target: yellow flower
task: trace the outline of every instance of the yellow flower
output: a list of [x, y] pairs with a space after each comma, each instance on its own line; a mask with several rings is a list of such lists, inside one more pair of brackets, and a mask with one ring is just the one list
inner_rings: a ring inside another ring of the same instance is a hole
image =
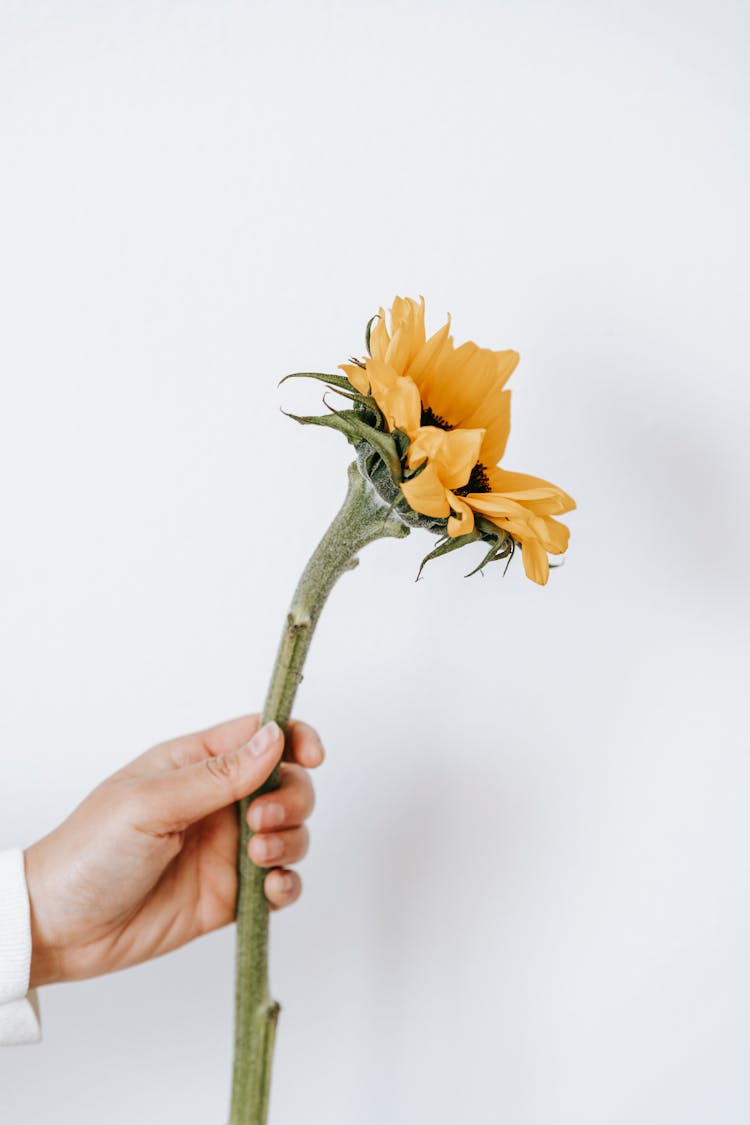
[[425, 330], [424, 300], [395, 297], [391, 312], [390, 331], [382, 307], [370, 335], [370, 355], [364, 362], [341, 365], [354, 389], [375, 399], [389, 430], [401, 430], [411, 440], [406, 455], [406, 467], [415, 474], [401, 483], [401, 491], [413, 510], [426, 516], [447, 521], [447, 533], [452, 539], [473, 532], [476, 513], [507, 533], [521, 545], [526, 576], [545, 585], [549, 572], [548, 553], [558, 555], [567, 549], [569, 529], [552, 517], [573, 509], [576, 503], [560, 488], [538, 478], [496, 467], [505, 450], [510, 428], [510, 392], [504, 389], [520, 358], [514, 350], [492, 351], [468, 342], [456, 347], [450, 334], [450, 320], [428, 340]]

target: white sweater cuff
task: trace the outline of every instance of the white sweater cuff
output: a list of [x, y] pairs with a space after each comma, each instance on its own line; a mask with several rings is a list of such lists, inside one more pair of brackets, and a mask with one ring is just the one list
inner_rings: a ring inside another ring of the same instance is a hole
[[41, 1037], [41, 1030], [37, 998], [34, 989], [29, 993], [29, 979], [31, 959], [31, 934], [29, 901], [25, 875], [23, 852], [19, 849], [0, 852], [0, 1045], [7, 1045], [38, 1042]]

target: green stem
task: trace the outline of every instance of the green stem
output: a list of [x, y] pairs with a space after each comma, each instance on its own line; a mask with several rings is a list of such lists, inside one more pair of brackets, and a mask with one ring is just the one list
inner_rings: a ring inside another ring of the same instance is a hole
[[[256, 867], [248, 857], [247, 847], [251, 834], [245, 819], [249, 798], [239, 804], [240, 836], [238, 860], [239, 890], [238, 894], [235, 1011], [235, 1046], [230, 1125], [267, 1125], [272, 1060], [279, 1005], [271, 999], [268, 978], [268, 907], [264, 892], [265, 869]], [[405, 537], [410, 531], [382, 501], [353, 464], [349, 468], [349, 485], [344, 503], [307, 564], [295, 592], [282, 636], [263, 712], [263, 723], [275, 719], [283, 729], [287, 726], [312, 636], [326, 599], [341, 574], [357, 565], [357, 553], [367, 544], [381, 537]], [[259, 793], [279, 787], [278, 768]]]

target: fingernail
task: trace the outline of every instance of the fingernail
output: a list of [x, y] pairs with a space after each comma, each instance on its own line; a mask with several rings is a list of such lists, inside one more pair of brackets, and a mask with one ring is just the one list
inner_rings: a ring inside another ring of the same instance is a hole
[[260, 823], [262, 828], [267, 829], [277, 827], [283, 823], [285, 819], [285, 809], [281, 804], [275, 803], [269, 803], [261, 806], [260, 811]]
[[260, 852], [260, 858], [265, 862], [270, 862], [281, 857], [284, 850], [284, 841], [277, 836], [268, 836], [266, 837], [254, 837], [254, 848], [256, 852]]
[[292, 893], [296, 886], [296, 881], [294, 875], [287, 872], [281, 878], [281, 889], [283, 893], [288, 894]]
[[271, 721], [259, 729], [249, 742], [247, 747], [251, 755], [259, 757], [267, 753], [270, 749], [276, 745], [281, 735], [281, 731], [279, 726], [275, 721]]
[[281, 826], [286, 818], [284, 806], [275, 802], [268, 803], [261, 801], [250, 806], [247, 817], [248, 825], [253, 832], [265, 831]]

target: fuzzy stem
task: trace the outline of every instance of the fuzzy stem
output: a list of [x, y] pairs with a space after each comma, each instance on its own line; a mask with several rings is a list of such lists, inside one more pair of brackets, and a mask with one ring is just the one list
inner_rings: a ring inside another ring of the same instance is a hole
[[[240, 834], [238, 860], [239, 879], [235, 995], [235, 1046], [230, 1125], [267, 1125], [272, 1060], [279, 1005], [271, 999], [268, 980], [268, 906], [264, 892], [265, 869], [259, 868], [249, 859], [247, 848], [251, 834], [245, 818], [250, 798], [239, 803]], [[312, 636], [326, 599], [341, 574], [357, 565], [357, 554], [366, 544], [383, 537], [404, 538], [410, 531], [383, 503], [353, 463], [349, 468], [349, 485], [345, 501], [310, 559], [296, 588], [282, 636], [263, 712], [263, 723], [273, 719], [286, 729]], [[266, 792], [278, 787], [280, 771], [278, 767], [259, 792]]]

